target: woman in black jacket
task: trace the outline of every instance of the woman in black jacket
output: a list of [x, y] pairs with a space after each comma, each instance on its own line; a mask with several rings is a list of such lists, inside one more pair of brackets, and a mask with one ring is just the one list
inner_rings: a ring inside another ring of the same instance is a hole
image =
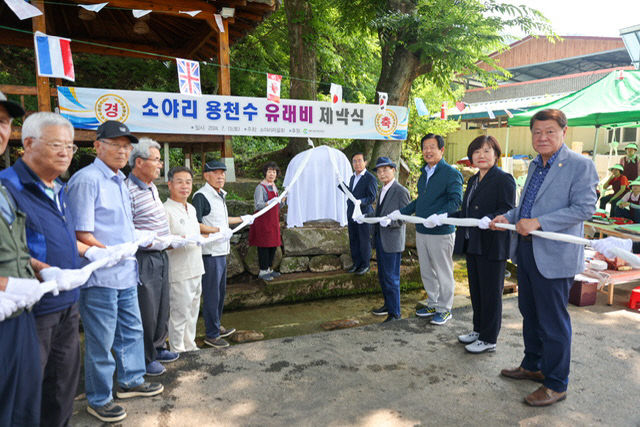
[[495, 350], [501, 324], [502, 308], [502, 298], [506, 261], [509, 257], [509, 249], [510, 233], [499, 233], [487, 229], [489, 220], [508, 211], [515, 206], [516, 185], [514, 178], [497, 167], [496, 163], [502, 153], [496, 138], [487, 135], [475, 138], [468, 147], [467, 153], [472, 165], [480, 170], [468, 180], [461, 208], [454, 216], [462, 218], [484, 218], [482, 227], [457, 227], [454, 253], [466, 255], [469, 285], [473, 311], [473, 331], [457, 337], [461, 343], [466, 344], [465, 349], [472, 353], [481, 353]]

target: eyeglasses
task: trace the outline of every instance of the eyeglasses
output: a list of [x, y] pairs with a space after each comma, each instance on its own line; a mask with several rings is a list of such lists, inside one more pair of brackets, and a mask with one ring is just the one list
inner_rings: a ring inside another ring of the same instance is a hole
[[58, 153], [65, 151], [69, 152], [69, 151], [73, 154], [77, 152], [78, 148], [75, 144], [71, 144], [65, 143], [58, 141], [53, 141], [49, 142], [45, 142], [45, 146], [46, 144], [53, 152]]
[[100, 139], [99, 142], [104, 143], [112, 147], [117, 150], [121, 150], [122, 149], [126, 151], [131, 151], [133, 147], [131, 144], [121, 145], [117, 143], [104, 139]]
[[160, 164], [164, 163], [163, 162], [163, 159], [159, 158], [143, 158], [143, 160], [145, 160]]

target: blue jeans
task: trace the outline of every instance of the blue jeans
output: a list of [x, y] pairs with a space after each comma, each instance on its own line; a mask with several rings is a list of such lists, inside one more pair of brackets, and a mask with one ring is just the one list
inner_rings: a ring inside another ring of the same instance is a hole
[[204, 320], [206, 337], [212, 339], [219, 337], [220, 333], [220, 323], [224, 305], [224, 301], [226, 293], [226, 255], [218, 256], [204, 255], [203, 258], [205, 273], [202, 277], [202, 309]]
[[[137, 286], [119, 290], [110, 288], [96, 287], [81, 289], [79, 302], [79, 306], [85, 333], [85, 386], [88, 403], [93, 407], [101, 407], [112, 400], [113, 375], [116, 368], [118, 381], [122, 387], [129, 388], [137, 386], [144, 382], [143, 376], [146, 372], [143, 333], [138, 302]], [[115, 361], [111, 352], [112, 348], [115, 355]]]

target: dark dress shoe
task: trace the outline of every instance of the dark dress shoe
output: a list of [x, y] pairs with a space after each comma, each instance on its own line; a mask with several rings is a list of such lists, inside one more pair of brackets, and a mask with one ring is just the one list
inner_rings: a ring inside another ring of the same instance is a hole
[[524, 398], [524, 401], [528, 404], [535, 407], [542, 406], [548, 406], [565, 399], [567, 394], [566, 391], [562, 392], [557, 392], [543, 385], [541, 386], [535, 391]]
[[354, 273], [357, 275], [363, 275], [367, 273], [370, 269], [369, 267], [365, 267], [365, 268], [360, 269]]
[[388, 312], [388, 311], [387, 307], [383, 305], [382, 307], [375, 309], [372, 310], [372, 314], [378, 316], [382, 316], [390, 314]]
[[358, 267], [356, 265], [352, 265], [347, 271], [349, 273], [356, 273], [354, 272], [358, 271]]
[[540, 382], [544, 381], [545, 378], [541, 371], [529, 371], [525, 369], [520, 366], [513, 369], [505, 369], [501, 370], [501, 375], [509, 378], [521, 380], [530, 380]]
[[388, 315], [387, 318], [381, 323], [386, 323], [398, 320], [402, 319], [401, 318], [400, 316], [397, 317], [392, 315]]

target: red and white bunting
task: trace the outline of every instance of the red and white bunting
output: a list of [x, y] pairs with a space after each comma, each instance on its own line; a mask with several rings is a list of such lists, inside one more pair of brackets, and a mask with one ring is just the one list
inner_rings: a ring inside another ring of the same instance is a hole
[[280, 75], [267, 73], [267, 100], [277, 103], [281, 102], [280, 101], [281, 84], [282, 76]]
[[442, 103], [441, 108], [440, 118], [443, 120], [446, 120], [447, 118], [447, 103], [446, 101]]
[[337, 84], [331, 83], [330, 91], [331, 101], [330, 101], [333, 108], [335, 108], [341, 106], [342, 102], [342, 86]]
[[455, 103], [457, 109], [461, 112], [466, 108], [467, 104], [461, 101], [459, 101]]
[[386, 109], [388, 101], [388, 93], [384, 92], [378, 92], [378, 97], [379, 99], [378, 104], [381, 112], [384, 112]]
[[511, 118], [513, 117], [513, 113], [512, 113], [507, 109], [504, 110], [508, 117]]

